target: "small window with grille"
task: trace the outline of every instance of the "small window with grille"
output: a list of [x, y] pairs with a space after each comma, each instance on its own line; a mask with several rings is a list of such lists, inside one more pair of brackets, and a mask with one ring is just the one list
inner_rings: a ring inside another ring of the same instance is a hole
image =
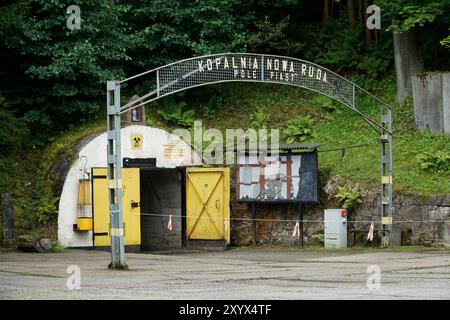
[[142, 107], [139, 107], [132, 110], [131, 118], [132, 122], [141, 122], [142, 120]]

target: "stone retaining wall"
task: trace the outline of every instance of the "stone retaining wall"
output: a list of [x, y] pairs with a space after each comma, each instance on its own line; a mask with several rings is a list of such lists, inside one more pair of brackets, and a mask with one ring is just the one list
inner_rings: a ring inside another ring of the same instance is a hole
[[[444, 196], [416, 197], [418, 195], [405, 195], [394, 193], [394, 202], [395, 212], [394, 221], [398, 221], [394, 226], [401, 229], [401, 244], [406, 245], [450, 246], [450, 195]], [[292, 236], [295, 221], [279, 221], [283, 220], [298, 220], [298, 205], [257, 204], [257, 219], [266, 219], [270, 221], [257, 221], [257, 244], [299, 245], [300, 240]], [[338, 204], [333, 198], [333, 181], [329, 181], [320, 188], [320, 203], [316, 205], [305, 205], [304, 219], [311, 222], [304, 222], [304, 244], [320, 243], [320, 236], [324, 227], [323, 222], [324, 208], [338, 208]], [[368, 230], [371, 220], [380, 221], [380, 195], [375, 191], [361, 190], [364, 200], [364, 204], [357, 207], [355, 211], [349, 215], [348, 220], [357, 222], [348, 224], [348, 228], [354, 228], [358, 230]], [[233, 245], [251, 245], [253, 237], [252, 222], [244, 219], [252, 218], [252, 205], [232, 203], [231, 210], [231, 217], [245, 220], [231, 220], [231, 240]], [[358, 233], [357, 241], [363, 245], [365, 233]], [[349, 242], [353, 243], [353, 236], [349, 235]], [[234, 186], [234, 180], [232, 175], [232, 193]], [[378, 229], [380, 225], [376, 223], [374, 228]], [[234, 199], [233, 193], [230, 199]]]

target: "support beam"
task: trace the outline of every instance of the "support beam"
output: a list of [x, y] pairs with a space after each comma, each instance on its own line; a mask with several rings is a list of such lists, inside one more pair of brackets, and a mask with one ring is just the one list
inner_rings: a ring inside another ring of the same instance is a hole
[[392, 110], [382, 107], [381, 108], [381, 124], [383, 128], [380, 136], [381, 152], [381, 205], [382, 241], [382, 246], [389, 246], [393, 245], [392, 236], [393, 203], [392, 176]]
[[303, 224], [304, 216], [304, 203], [300, 203], [299, 206], [299, 210], [300, 232], [300, 244], [303, 249], [304, 245], [304, 239], [303, 241], [304, 235], [304, 222]]
[[252, 203], [252, 215], [253, 221], [252, 219], [253, 239], [253, 246], [255, 246], [257, 245], [256, 238], [256, 204], [254, 203]]
[[108, 81], [107, 84], [107, 139], [107, 153], [108, 185], [109, 200], [110, 222], [111, 252], [111, 262], [108, 268], [113, 269], [125, 270], [129, 268], [125, 262], [125, 253], [124, 240], [123, 223], [122, 190], [121, 135], [121, 117], [119, 113], [121, 105], [120, 100], [120, 85], [114, 81]]

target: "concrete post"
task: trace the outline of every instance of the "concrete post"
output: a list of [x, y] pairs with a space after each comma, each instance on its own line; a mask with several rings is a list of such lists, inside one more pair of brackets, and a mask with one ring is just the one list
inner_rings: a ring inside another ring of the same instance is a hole
[[414, 110], [415, 122], [418, 128], [418, 129], [438, 133], [450, 133], [450, 73], [432, 72], [427, 73], [422, 73], [412, 77], [412, 81], [414, 104]]
[[5, 247], [11, 247], [14, 243], [14, 215], [13, 202], [12, 197], [10, 193], [3, 193], [1, 196], [2, 211], [3, 225], [3, 241]]
[[423, 70], [423, 62], [419, 47], [417, 43], [416, 37], [413, 31], [401, 33], [393, 33], [394, 43], [394, 51], [395, 67], [397, 91], [397, 99], [400, 103], [408, 96], [412, 94], [411, 76]]

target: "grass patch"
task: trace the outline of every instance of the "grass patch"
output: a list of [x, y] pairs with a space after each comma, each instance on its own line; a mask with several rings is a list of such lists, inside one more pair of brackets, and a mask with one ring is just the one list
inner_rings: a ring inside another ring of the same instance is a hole
[[[310, 116], [314, 122], [314, 142], [320, 142], [319, 169], [342, 178], [350, 183], [358, 184], [368, 189], [378, 189], [380, 185], [380, 147], [378, 134], [354, 112], [330, 99], [298, 87], [267, 84], [229, 83], [208, 86], [187, 91], [177, 96], [178, 100], [188, 101], [188, 107], [195, 110], [196, 118], [203, 120], [203, 129], [216, 128], [225, 133], [226, 129], [240, 128], [246, 129], [251, 127], [253, 113], [258, 109], [268, 115], [267, 128], [272, 129], [279, 129], [281, 133], [286, 128], [289, 121], [298, 116]], [[447, 150], [450, 145], [450, 135], [420, 132], [415, 129], [413, 111], [413, 104], [411, 99], [402, 104], [395, 103], [395, 85], [392, 75], [380, 83], [372, 92], [390, 103], [393, 108], [393, 181], [394, 191], [406, 194], [418, 194], [424, 196], [450, 194], [450, 173], [432, 174], [422, 170], [416, 156], [422, 153], [433, 153], [439, 150]], [[70, 156], [74, 147], [81, 138], [105, 130], [105, 121], [101, 121], [82, 126], [61, 135], [45, 148], [41, 161], [43, 169], [49, 168], [54, 160], [64, 152]], [[157, 102], [147, 106], [146, 112], [151, 125], [171, 132], [176, 126], [163, 120], [157, 113], [161, 103]], [[376, 121], [379, 119], [379, 106], [365, 96], [357, 99], [359, 109]], [[221, 102], [220, 106], [211, 107], [212, 115], [204, 116], [203, 110], [219, 97]], [[346, 149], [345, 158], [341, 158], [341, 150], [331, 151], [327, 150], [366, 144], [368, 146]]]
[[79, 141], [83, 138], [106, 130], [106, 120], [103, 119], [98, 121], [79, 126], [72, 130], [64, 132], [55, 138], [53, 142], [48, 145], [43, 151], [41, 160], [41, 164], [42, 168], [49, 168], [52, 164], [58, 157], [64, 153], [73, 157], [73, 150]]
[[65, 252], [66, 247], [64, 247], [64, 246], [57, 242], [55, 242], [51, 250], [51, 253], [60, 253]]
[[[314, 121], [314, 142], [320, 142], [319, 169], [340, 176], [350, 183], [357, 183], [367, 189], [380, 188], [380, 147], [378, 134], [355, 113], [347, 108], [319, 95], [297, 87], [266, 84], [253, 84], [242, 83], [217, 85], [216, 90], [227, 97], [226, 102], [215, 113], [213, 117], [203, 119], [204, 129], [216, 128], [224, 132], [228, 128], [251, 128], [252, 114], [258, 109], [268, 114], [268, 128], [282, 130], [286, 128], [289, 121], [297, 116], [310, 116]], [[394, 80], [390, 77], [379, 85], [380, 95], [393, 106], [393, 180], [394, 191], [406, 194], [433, 195], [444, 195], [450, 193], [450, 173], [438, 174], [428, 173], [422, 170], [416, 156], [422, 153], [433, 153], [439, 150], [448, 150], [450, 143], [450, 135], [421, 132], [417, 131], [414, 124], [413, 105], [411, 98], [401, 105], [395, 102]], [[364, 97], [358, 100], [358, 109], [362, 111], [376, 121], [380, 120], [379, 105]], [[367, 145], [363, 147], [347, 149], [343, 160], [340, 150], [326, 152], [326, 150], [352, 146]], [[200, 110], [203, 102], [196, 102], [195, 109]], [[199, 110], [196, 115], [201, 118]]]

